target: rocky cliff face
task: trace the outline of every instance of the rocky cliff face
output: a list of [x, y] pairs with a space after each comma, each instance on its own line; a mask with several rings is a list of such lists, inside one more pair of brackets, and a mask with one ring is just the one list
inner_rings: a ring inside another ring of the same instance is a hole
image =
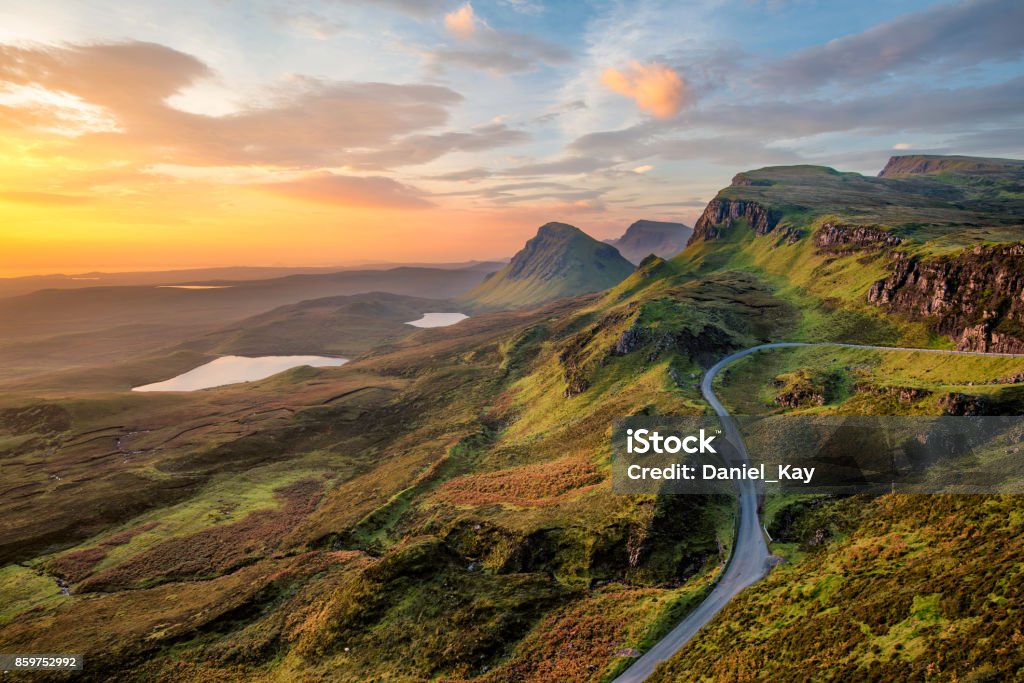
[[777, 213], [753, 201], [735, 200], [717, 197], [709, 203], [694, 227], [694, 231], [688, 243], [718, 239], [725, 229], [729, 228], [737, 221], [742, 219], [746, 220], [755, 233], [762, 236], [771, 232], [778, 224], [780, 217]]
[[824, 222], [815, 235], [815, 244], [818, 248], [818, 253], [826, 253], [838, 256], [867, 251], [877, 251], [898, 245], [903, 241], [899, 237], [878, 226], [868, 225], [850, 225], [833, 222]]
[[908, 258], [899, 254], [892, 266], [892, 273], [886, 278], [875, 283], [868, 292], [868, 301], [913, 319], [931, 319], [938, 332], [950, 336], [961, 350], [1024, 354], [1024, 245], [1018, 244], [978, 247], [953, 256], [927, 259]]

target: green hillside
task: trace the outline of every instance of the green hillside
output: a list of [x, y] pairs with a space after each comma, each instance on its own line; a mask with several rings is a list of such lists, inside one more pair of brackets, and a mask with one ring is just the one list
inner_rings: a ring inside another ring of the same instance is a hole
[[596, 240], [574, 226], [562, 223], [548, 223], [540, 228], [536, 236], [528, 241], [523, 249], [514, 256], [509, 264], [466, 294], [465, 299], [478, 306], [489, 308], [516, 308], [534, 305], [560, 298], [604, 290], [617, 284], [633, 271], [633, 267], [614, 247]]
[[[1024, 668], [1019, 641], [1024, 602], [1024, 500], [1019, 496], [890, 495], [877, 498], [786, 495], [766, 500], [763, 517], [772, 539], [771, 551], [787, 559], [762, 582], [739, 596], [709, 626], [651, 679], [657, 682], [739, 680], [755, 675], [781, 681], [844, 680], [1017, 680]], [[1019, 414], [1024, 388], [1005, 373], [1020, 362], [999, 358], [960, 358], [902, 352], [824, 348], [772, 350], [738, 362], [717, 392], [735, 412], [773, 412], [848, 415], [936, 415], [948, 412], [950, 395], [980, 401], [988, 414]], [[811, 372], [830, 377], [837, 390], [827, 393], [824, 404], [784, 408], [777, 399], [789, 388], [777, 380]]]
[[[609, 442], [612, 419], [632, 415], [701, 415], [708, 411], [698, 389], [701, 372], [729, 352], [772, 340], [847, 341], [950, 348], [986, 309], [999, 313], [985, 343], [1010, 340], [1020, 268], [1010, 257], [974, 259], [975, 249], [1012, 249], [1019, 200], [1005, 180], [980, 190], [980, 183], [930, 173], [926, 178], [871, 179], [818, 167], [779, 167], [742, 174], [711, 203], [685, 253], [629, 267], [598, 292], [531, 308], [479, 314], [451, 328], [416, 331], [341, 368], [301, 368], [258, 382], [186, 395], [15, 393], [0, 398], [0, 651], [85, 653], [93, 680], [221, 681], [364, 680], [607, 681], [663, 635], [706, 594], [729, 555], [733, 502], [724, 496], [619, 496], [610, 491]], [[662, 680], [807, 679], [807, 672], [839, 671], [834, 680], [1019, 677], [1022, 502], [1013, 497], [780, 499], [765, 501], [765, 521], [786, 563], [748, 590], [671, 662]], [[748, 358], [721, 376], [720, 396], [735, 411], [940, 414], [963, 406], [995, 414], [1021, 414], [1024, 361], [842, 349], [785, 350]], [[565, 225], [546, 226], [495, 282], [479, 287], [497, 299], [514, 294], [538, 296], [581, 254], [621, 264], [614, 250]], [[917, 314], [903, 293], [932, 291], [910, 275], [924, 268], [949, 267], [941, 282], [948, 307]], [[309, 321], [330, 314], [322, 302], [279, 312]], [[882, 288], [904, 265], [919, 269]]]
[[[886, 178], [869, 177], [816, 166], [772, 167], [738, 174], [711, 202], [697, 223], [688, 249], [676, 259], [685, 269], [699, 273], [738, 269], [768, 280], [779, 294], [791, 299], [803, 311], [802, 339], [886, 340], [911, 345], [952, 345], [965, 350], [1015, 352], [1024, 348], [1024, 279], [1021, 275], [1020, 242], [1024, 237], [1024, 166], [1008, 161], [997, 175], [990, 172], [992, 161], [988, 160], [981, 176], [942, 172]], [[828, 322], [838, 315], [844, 318], [857, 317], [864, 324], [846, 325]]]

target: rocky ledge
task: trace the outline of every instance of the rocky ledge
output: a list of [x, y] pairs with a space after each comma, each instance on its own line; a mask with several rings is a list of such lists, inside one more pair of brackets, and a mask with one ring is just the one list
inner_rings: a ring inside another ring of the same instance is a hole
[[901, 313], [913, 320], [930, 320], [937, 331], [954, 339], [959, 350], [1024, 354], [1024, 242], [1006, 245], [982, 246], [950, 256], [924, 259], [912, 258], [898, 258], [893, 262], [891, 275], [873, 284], [867, 295], [868, 301], [893, 312]]
[[835, 222], [829, 221], [824, 223], [816, 232], [814, 238], [819, 254], [825, 253], [838, 256], [862, 252], [876, 251], [897, 246], [902, 243], [902, 239], [882, 227], [874, 225], [860, 225], [842, 224]]
[[741, 200], [734, 200], [718, 197], [709, 203], [695, 225], [693, 233], [688, 243], [718, 239], [726, 229], [730, 227], [738, 220], [746, 220], [757, 235], [762, 236], [771, 232], [778, 224], [780, 217], [778, 213], [764, 207], [757, 202]]

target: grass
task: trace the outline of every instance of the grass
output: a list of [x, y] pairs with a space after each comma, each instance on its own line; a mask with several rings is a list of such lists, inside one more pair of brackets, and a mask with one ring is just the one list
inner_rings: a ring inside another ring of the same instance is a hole
[[[1005, 577], [1019, 575], [1019, 527], [1008, 519], [1019, 519], [1020, 500], [1013, 496], [985, 499], [949, 496], [887, 496], [873, 501], [853, 500], [859, 511], [847, 505], [844, 512], [855, 526], [851, 533], [813, 551], [797, 562], [779, 566], [758, 588], [745, 592], [708, 626], [702, 639], [676, 656], [654, 676], [654, 681], [734, 679], [755, 673], [778, 680], [804, 680], [808, 677], [869, 678], [884, 680], [967, 678], [981, 671], [991, 671], [992, 680], [1011, 679], [1021, 668], [1019, 618], [1005, 606], [1020, 600], [1019, 586], [1005, 583]], [[975, 524], [987, 529], [983, 538], [967, 538]]]
[[[1019, 496], [884, 496], [876, 499], [789, 495], [770, 496], [764, 503], [763, 519], [776, 538], [770, 549], [786, 559], [763, 582], [740, 595], [706, 629], [701, 639], [679, 653], [655, 674], [654, 681], [742, 679], [748, 677], [770, 677], [774, 680], [804, 680], [808, 677], [887, 680], [928, 679], [995, 680], [1017, 676], [1024, 665], [1018, 653], [1020, 592], [1013, 578], [1020, 573], [1022, 506]], [[761, 404], [776, 390], [771, 381], [781, 373], [807, 367], [855, 375], [859, 382], [879, 387], [914, 386], [937, 392], [953, 389], [990, 393], [1013, 391], [1012, 384], [977, 384], [1015, 376], [1024, 366], [1020, 359], [953, 356], [903, 352], [816, 348], [770, 350], [736, 363], [718, 395], [736, 410]], [[841, 394], [824, 409], [842, 414], [936, 414], [939, 408], [929, 396], [904, 403]], [[790, 412], [816, 412], [820, 408], [801, 408]]]
[[31, 568], [18, 565], [9, 565], [0, 569], [0, 627], [9, 622], [19, 615], [31, 610], [48, 611], [68, 602], [70, 598], [62, 595], [60, 588], [53, 578], [39, 573]]
[[[781, 411], [774, 399], [780, 390], [774, 383], [778, 378], [810, 368], [821, 374], [836, 378], [836, 384], [841, 387], [824, 406], [814, 408], [813, 412], [847, 414], [878, 414], [883, 409], [892, 414], [933, 414], [937, 395], [950, 392], [964, 392], [998, 399], [1016, 392], [1013, 378], [1024, 371], [1024, 358], [969, 356], [829, 347], [797, 347], [762, 351], [736, 362], [717, 380], [716, 391], [739, 414], [767, 414]], [[884, 392], [905, 388], [923, 390], [920, 396], [902, 404], [896, 396]]]
[[[531, 309], [478, 315], [454, 327], [387, 338], [401, 311], [361, 332], [387, 342], [342, 368], [298, 370], [244, 386], [174, 397], [95, 392], [126, 371], [117, 367], [75, 396], [17, 391], [1, 400], [6, 428], [0, 436], [5, 476], [2, 589], [10, 599], [0, 631], [0, 650], [85, 651], [99, 676], [160, 680], [607, 680], [669, 629], [706, 593], [733, 541], [733, 502], [700, 496], [620, 496], [610, 493], [608, 436], [612, 419], [637, 414], [704, 414], [697, 383], [704, 368], [729, 350], [780, 339], [949, 346], [925, 324], [904, 321], [865, 302], [866, 289], [887, 272], [883, 256], [818, 254], [809, 236], [826, 219], [881, 222], [907, 238], [906, 249], [929, 253], [995, 200], [980, 186], [939, 187], [935, 179], [882, 181], [803, 166], [747, 174], [753, 183], [723, 193], [771, 202], [783, 224], [805, 235], [793, 244], [736, 223], [718, 242], [696, 244], [672, 261], [653, 259], [607, 291]], [[884, 497], [876, 500], [788, 497], [767, 498], [763, 517], [787, 562], [733, 603], [660, 675], [688, 680], [828, 676], [901, 680], [931, 676], [1014, 676], [1019, 641], [1021, 508], [1015, 498]], [[781, 412], [935, 414], [949, 391], [977, 395], [1010, 412], [1024, 400], [1006, 379], [1024, 371], [1015, 360], [808, 347], [765, 352], [737, 363], [719, 377], [718, 394], [737, 413]], [[257, 337], [294, 315], [320, 332], [309, 341], [340, 345], [327, 301], [277, 311]], [[823, 405], [782, 406], [774, 400], [796, 381], [831, 386]], [[73, 595], [62, 599], [41, 568], [75, 573]], [[991, 237], [1007, 233], [1013, 215], [985, 227]], [[249, 343], [248, 333], [203, 343]], [[160, 364], [154, 355], [133, 368], [147, 373]]]
[[276, 509], [279, 504], [274, 492], [304, 479], [333, 474], [333, 470], [326, 467], [311, 467], [318, 460], [338, 460], [325, 454], [313, 453], [307, 462], [274, 465], [215, 480], [184, 502], [136, 517], [129, 528], [94, 538], [101, 545], [111, 537], [133, 528], [155, 525], [131, 538], [128, 542], [109, 549], [93, 571], [98, 572], [112, 567], [161, 543], [173, 538], [185, 538], [214, 527], [234, 524], [257, 512]]

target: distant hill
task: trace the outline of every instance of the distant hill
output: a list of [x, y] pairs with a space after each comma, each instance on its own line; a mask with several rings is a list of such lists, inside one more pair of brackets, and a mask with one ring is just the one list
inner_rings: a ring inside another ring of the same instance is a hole
[[198, 286], [215, 288], [194, 290], [152, 285], [91, 287], [79, 289], [46, 289], [19, 296], [0, 298], [0, 317], [5, 323], [0, 343], [7, 339], [91, 331], [125, 325], [221, 325], [265, 312], [280, 306], [318, 298], [376, 292], [444, 299], [460, 295], [480, 283], [491, 270], [477, 265], [463, 269], [402, 267], [385, 270], [357, 270], [318, 274], [302, 274], [259, 280], [192, 281]]
[[685, 248], [686, 244], [693, 232], [692, 228], [682, 223], [646, 220], [638, 220], [632, 224], [620, 238], [606, 241], [616, 247], [622, 256], [637, 265], [648, 255], [654, 254], [663, 258], [670, 258]]
[[457, 310], [457, 306], [450, 301], [406, 296], [382, 292], [313, 299], [283, 306], [231, 324], [210, 334], [182, 345], [181, 349], [221, 355], [232, 354], [256, 356], [263, 355], [322, 354], [352, 357], [416, 332], [419, 328], [406, 324], [421, 317], [424, 313]]
[[159, 271], [89, 272], [70, 274], [54, 274], [13, 277], [0, 277], [0, 297], [11, 297], [46, 289], [79, 289], [110, 286], [133, 286], [190, 285], [275, 279], [296, 275], [331, 275], [336, 273], [393, 270], [401, 268], [422, 268], [434, 270], [456, 270], [485, 273], [495, 272], [503, 266], [505, 262], [468, 261], [448, 263], [369, 263], [355, 266], [311, 267], [230, 267], [183, 269]]
[[992, 175], [1006, 177], [1024, 175], [1024, 161], [1013, 159], [991, 158], [949, 155], [904, 155], [891, 157], [886, 165], [877, 177], [888, 178], [909, 175], [922, 175], [938, 173], [963, 174], [978, 176]]
[[616, 285], [633, 272], [634, 268], [613, 246], [596, 240], [574, 226], [553, 222], [542, 226], [535, 237], [529, 240], [523, 249], [516, 254], [508, 265], [491, 276], [464, 297], [472, 303], [489, 308], [515, 308], [538, 304], [555, 299], [603, 290]]
[[[166, 349], [239, 324], [234, 333], [216, 337], [224, 346], [208, 348], [220, 352], [294, 352], [302, 348], [322, 348], [329, 353], [352, 354], [365, 350], [353, 340], [382, 340], [404, 330], [402, 316], [418, 317], [420, 302], [411, 307], [393, 305], [391, 316], [360, 316], [354, 306], [342, 306], [334, 316], [322, 301], [268, 313], [279, 307], [322, 298], [376, 293], [444, 300], [463, 294], [481, 282], [489, 271], [485, 264], [461, 269], [403, 267], [386, 270], [355, 270], [329, 273], [299, 274], [260, 280], [198, 281], [201, 285], [219, 287], [210, 289], [182, 289], [150, 285], [89, 287], [78, 289], [47, 289], [0, 300], [0, 384], [32, 377], [43, 383], [49, 375], [72, 368], [84, 370], [150, 356], [164, 358]], [[106, 374], [107, 386], [125, 384], [124, 375]], [[341, 333], [347, 323], [356, 334]], [[275, 330], [275, 321], [292, 327]]]

